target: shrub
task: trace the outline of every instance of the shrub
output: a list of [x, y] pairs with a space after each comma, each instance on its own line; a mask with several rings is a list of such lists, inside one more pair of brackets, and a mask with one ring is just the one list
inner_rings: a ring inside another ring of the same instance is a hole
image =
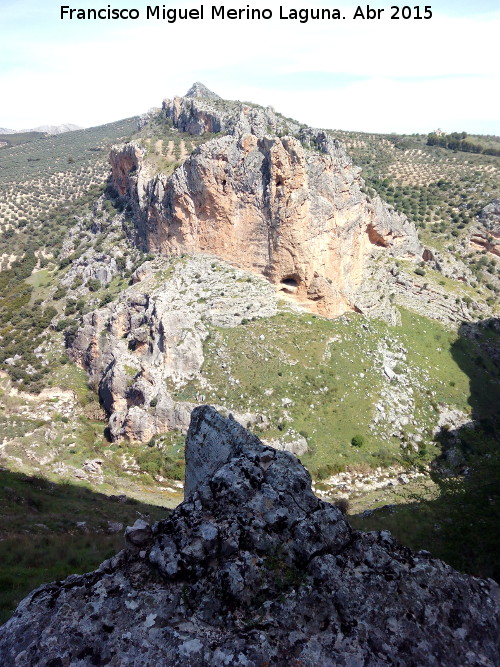
[[71, 298], [68, 298], [66, 304], [65, 311], [64, 311], [66, 316], [73, 315], [76, 311], [76, 300]]
[[54, 293], [53, 298], [55, 300], [59, 300], [65, 296], [67, 292], [67, 290], [63, 287], [58, 287]]
[[71, 285], [71, 289], [76, 289], [80, 287], [83, 283], [83, 279], [79, 276], [77, 276]]
[[87, 282], [87, 285], [90, 291], [94, 292], [98, 291], [101, 287], [101, 284], [99, 280], [94, 278], [90, 278]]
[[113, 301], [113, 297], [110, 293], [106, 293], [103, 298], [102, 298], [100, 303], [100, 307], [102, 307]]
[[72, 321], [75, 322], [67, 327], [64, 332], [64, 339], [66, 347], [71, 347], [76, 337], [78, 329], [78, 325], [75, 320]]
[[75, 320], [71, 318], [63, 318], [57, 323], [56, 328], [57, 331], [62, 331], [66, 329], [70, 326], [76, 325], [77, 324], [76, 320]]
[[355, 435], [351, 440], [351, 445], [357, 447], [362, 447], [364, 444], [364, 437], [361, 435]]
[[115, 258], [118, 270], [122, 273], [126, 268], [126, 258], [122, 256], [119, 256]]
[[345, 515], [348, 513], [349, 509], [349, 500], [345, 498], [340, 498], [336, 500], [335, 499], [334, 506], [336, 507]]

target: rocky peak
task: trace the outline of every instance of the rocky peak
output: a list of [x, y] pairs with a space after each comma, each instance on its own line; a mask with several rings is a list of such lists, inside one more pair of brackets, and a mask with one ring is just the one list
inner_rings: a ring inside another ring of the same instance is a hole
[[222, 99], [218, 95], [209, 89], [203, 84], [199, 82], [195, 82], [187, 92], [185, 96], [187, 98], [204, 98], [216, 100]]
[[262, 664], [311, 666], [412, 664], [426, 666], [482, 665], [492, 667], [498, 660], [496, 584], [458, 573], [426, 552], [413, 553], [397, 544], [388, 532], [361, 533], [352, 530], [339, 509], [313, 496], [309, 474], [291, 454], [266, 447], [233, 420], [223, 418], [209, 406], [194, 409], [186, 445], [188, 492], [185, 501], [166, 519], [151, 526], [141, 519], [126, 531], [127, 549], [102, 564], [95, 572], [40, 587], [22, 602], [12, 618], [0, 631], [0, 655], [3, 664], [30, 665], [95, 664], [146, 665], [166, 663], [192, 667], [228, 665], [255, 667]]
[[298, 133], [302, 128], [296, 123], [280, 118], [270, 106], [266, 108], [256, 105], [234, 101], [224, 100], [210, 91], [202, 84], [194, 84], [186, 96], [169, 99], [164, 99], [162, 107], [162, 114], [168, 120], [180, 131], [195, 135], [202, 135], [206, 133], [221, 133], [241, 136], [248, 133], [261, 137], [272, 134], [286, 134], [286, 130]]
[[189, 497], [200, 486], [208, 483], [213, 475], [225, 464], [237, 456], [260, 450], [262, 446], [258, 438], [247, 431], [230, 415], [228, 419], [223, 418], [214, 408], [208, 408], [204, 410], [195, 409], [192, 414], [191, 421], [186, 441], [185, 458], [186, 456], [185, 498]]
[[281, 290], [313, 311], [331, 318], [358, 308], [356, 295], [361, 286], [367, 258], [377, 246], [396, 256], [421, 258], [424, 250], [419, 242], [415, 227], [406, 217], [395, 212], [377, 197], [370, 198], [364, 191], [359, 169], [354, 167], [343, 146], [326, 132], [297, 126], [276, 114], [273, 109], [215, 99], [186, 97], [163, 101], [162, 113], [178, 130], [195, 135], [210, 133], [225, 134], [200, 145], [172, 175], [149, 175], [144, 155], [137, 155], [136, 149], [125, 146], [112, 151], [112, 183], [134, 211], [139, 238], [149, 250], [160, 254], [205, 253], [216, 255], [244, 269], [264, 275]]

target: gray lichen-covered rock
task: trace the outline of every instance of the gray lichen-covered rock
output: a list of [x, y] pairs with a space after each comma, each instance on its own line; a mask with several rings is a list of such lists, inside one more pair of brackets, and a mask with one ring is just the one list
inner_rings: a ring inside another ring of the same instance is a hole
[[206, 87], [203, 83], [195, 82], [188, 91], [184, 97], [191, 98], [205, 98], [215, 100], [221, 99], [218, 95]]
[[0, 630], [0, 656], [2, 665], [108, 665], [253, 666], [294, 664], [308, 666], [403, 665], [442, 666], [498, 664], [496, 584], [460, 574], [426, 552], [413, 553], [395, 542], [389, 533], [361, 533], [352, 530], [340, 511], [312, 494], [309, 474], [291, 454], [267, 448], [232, 420], [223, 419], [213, 408], [205, 406], [194, 409], [186, 446], [190, 495], [167, 519], [153, 526], [150, 534], [142, 522], [129, 531], [130, 548], [102, 564], [95, 572], [40, 587], [21, 603], [13, 618]]

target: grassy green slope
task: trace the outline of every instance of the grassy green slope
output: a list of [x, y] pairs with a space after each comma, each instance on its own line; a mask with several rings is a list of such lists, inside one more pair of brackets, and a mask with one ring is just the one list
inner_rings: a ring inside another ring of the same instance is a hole
[[[203, 392], [205, 400], [235, 411], [263, 413], [268, 418], [270, 428], [265, 430], [265, 436], [292, 439], [298, 433], [306, 435], [310, 451], [302, 458], [311, 471], [321, 476], [323, 466], [339, 471], [347, 467], [385, 465], [408, 458], [401, 448], [401, 442], [420, 434], [419, 457], [424, 460], [434, 457], [439, 451], [432, 444], [434, 428], [438, 422], [440, 402], [467, 412], [471, 412], [470, 395], [471, 376], [481, 388], [473, 400], [488, 409], [500, 395], [493, 368], [471, 341], [465, 339], [435, 322], [403, 309], [401, 326], [392, 328], [380, 321], [367, 321], [357, 314], [331, 321], [315, 317], [282, 312], [274, 318], [250, 322], [239, 328], [213, 328], [205, 347], [204, 382], [192, 382], [177, 393], [177, 398], [189, 400]], [[412, 416], [402, 428], [402, 436], [391, 436], [390, 410], [385, 408], [388, 419], [373, 425], [378, 403], [389, 403], [400, 394], [409, 398], [407, 414]], [[391, 359], [396, 375], [390, 382], [384, 373], [384, 355], [399, 352], [405, 359]], [[366, 443], [361, 447], [352, 447], [351, 440], [356, 435], [362, 435]]]
[[111, 533], [109, 522], [132, 525], [139, 516], [143, 516], [149, 521], [161, 520], [169, 512], [165, 508], [146, 504], [124, 497], [109, 497], [74, 484], [49, 482], [46, 478], [32, 477], [0, 469], [0, 624], [7, 620], [20, 600], [32, 590], [41, 584], [64, 578], [73, 573], [83, 573], [96, 568], [103, 560], [112, 556], [123, 546], [123, 528]]

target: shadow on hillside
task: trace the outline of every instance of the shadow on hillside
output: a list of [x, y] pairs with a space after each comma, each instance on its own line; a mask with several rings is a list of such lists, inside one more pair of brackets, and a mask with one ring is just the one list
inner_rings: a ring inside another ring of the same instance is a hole
[[442, 454], [433, 462], [431, 475], [439, 490], [438, 498], [427, 500], [423, 491], [414, 495], [414, 503], [377, 510], [368, 517], [353, 517], [353, 525], [364, 530], [390, 529], [400, 541], [414, 549], [425, 549], [459, 570], [478, 576], [500, 580], [500, 537], [498, 529], [500, 522], [500, 454], [498, 446], [500, 435], [500, 320], [493, 318], [485, 321], [464, 324], [460, 327], [458, 340], [452, 345], [452, 355], [458, 365], [469, 376], [470, 388], [469, 403], [472, 409], [473, 421], [460, 427], [443, 427], [436, 438], [442, 445]]
[[139, 515], [153, 521], [167, 515], [169, 510], [163, 507], [148, 504], [123, 495], [107, 495], [92, 490], [85, 486], [65, 481], [57, 482], [50, 481], [43, 477], [31, 476], [22, 473], [12, 472], [0, 467], [0, 535], [11, 532], [24, 531], [30, 528], [30, 523], [37, 524], [44, 523], [44, 518], [49, 524], [50, 531], [74, 531], [77, 527], [77, 523], [85, 522], [85, 528], [92, 532], [105, 532], [109, 529], [108, 522], [134, 522]]
[[142, 517], [151, 522], [165, 518], [171, 511], [165, 508], [146, 504], [125, 496], [108, 496], [71, 483], [54, 483], [46, 479], [13, 472], [0, 468], [0, 624], [8, 619], [21, 599], [41, 584], [66, 578], [70, 574], [87, 572], [97, 568], [101, 562], [117, 553], [124, 545], [123, 533], [126, 526], [134, 523], [137, 518]]
[[469, 377], [469, 395], [468, 402], [472, 409], [472, 422], [461, 427], [451, 428], [443, 427], [435, 439], [441, 443], [443, 455], [436, 462], [438, 466], [443, 462], [453, 470], [463, 473], [476, 457], [494, 453], [496, 449], [494, 441], [498, 442], [500, 434], [500, 337], [500, 321], [497, 317], [475, 323], [465, 323], [460, 327], [458, 340], [451, 347], [452, 355], [457, 364]]

